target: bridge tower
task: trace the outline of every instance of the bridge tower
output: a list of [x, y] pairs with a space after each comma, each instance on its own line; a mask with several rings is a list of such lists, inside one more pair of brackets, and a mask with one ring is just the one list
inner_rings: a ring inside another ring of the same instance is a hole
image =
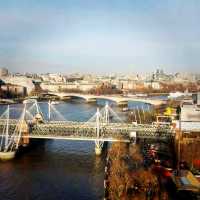
[[51, 101], [49, 99], [48, 104], [48, 121], [52, 120], [51, 119]]
[[22, 114], [19, 120], [15, 125], [11, 124], [10, 123], [10, 109], [9, 104], [7, 110], [5, 111], [6, 119], [5, 123], [6, 121], [5, 127], [1, 128], [2, 130], [2, 134], [0, 140], [0, 159], [3, 160], [9, 160], [14, 158], [15, 156], [16, 151], [17, 151], [19, 146], [24, 144], [24, 142], [23, 137], [22, 139], [23, 134], [28, 132], [28, 126], [25, 120], [26, 108], [26, 103], [25, 105]]
[[96, 117], [96, 134], [97, 138], [95, 142], [95, 151], [96, 155], [100, 155], [101, 154], [104, 143], [104, 141], [100, 141], [99, 138], [100, 138], [102, 133], [101, 132], [101, 124], [108, 124], [110, 122], [109, 107], [108, 102], [106, 102], [106, 104], [103, 110], [100, 112], [99, 108], [97, 108]]
[[8, 114], [7, 112], [7, 118], [6, 127], [6, 131], [5, 142], [5, 146], [9, 145], [8, 144], [9, 134], [9, 123], [10, 111], [10, 107], [8, 104], [7, 110]]
[[[0, 140], [0, 160], [9, 160], [15, 157], [15, 150], [14, 150], [11, 148], [13, 140], [11, 139], [10, 135], [9, 131], [10, 132], [9, 124], [10, 116], [10, 107], [9, 104], [6, 110], [2, 115], [2, 116], [5, 115], [6, 117], [5, 126], [2, 128], [1, 133], [2, 134]], [[1, 119], [1, 115], [0, 117]]]
[[[23, 111], [21, 119], [19, 123], [20, 128], [21, 136], [20, 144], [18, 142], [18, 145], [21, 145], [24, 147], [29, 146], [27, 145], [31, 142], [30, 141], [29, 137], [28, 137], [30, 133], [29, 132], [29, 126], [26, 120], [26, 116], [28, 109], [27, 111], [27, 106], [25, 103], [24, 107], [24, 111]], [[39, 108], [37, 104], [37, 112], [39, 112]]]
[[[15, 139], [16, 147], [17, 150], [20, 145], [24, 146], [27, 146], [29, 143], [29, 139], [28, 137], [29, 133], [29, 129], [28, 125], [26, 121], [26, 118], [27, 106], [25, 102], [24, 107], [24, 108], [21, 116], [19, 121], [17, 125], [18, 135]], [[25, 136], [27, 137], [22, 137]]]
[[96, 155], [100, 155], [102, 151], [103, 143], [103, 142], [99, 140], [100, 136], [100, 124], [101, 114], [99, 110], [99, 108], [97, 108], [96, 117], [96, 133], [97, 139], [95, 141], [95, 151]]
[[109, 117], [110, 119], [109, 114], [109, 106], [107, 101], [105, 107], [104, 120], [105, 120], [104, 123], [108, 124], [109, 122]]

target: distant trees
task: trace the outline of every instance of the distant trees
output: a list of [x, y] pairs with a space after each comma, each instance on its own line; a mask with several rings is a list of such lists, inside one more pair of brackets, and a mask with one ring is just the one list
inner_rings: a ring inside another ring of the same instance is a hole
[[183, 83], [185, 84], [181, 83], [161, 83], [162, 87], [163, 88], [159, 91], [164, 92], [174, 92], [178, 91], [183, 92], [187, 90], [190, 92], [193, 92], [198, 91], [198, 85], [196, 83], [192, 83], [188, 82], [190, 83]]
[[114, 85], [102, 83], [101, 85], [96, 87], [96, 88], [91, 89], [88, 93], [96, 95], [100, 95], [111, 94], [122, 94], [122, 91], [113, 86]]
[[60, 87], [59, 92], [73, 93], [84, 93], [82, 90], [74, 88], [75, 89], [61, 88]]
[[199, 88], [200, 83], [196, 82], [196, 83], [191, 82], [185, 83], [176, 83], [160, 82], [160, 87], [159, 89], [155, 89], [151, 86], [146, 87], [143, 85], [144, 86], [139, 86], [131, 90], [129, 90], [129, 92], [136, 93], [148, 93], [146, 94], [155, 93], [167, 93], [174, 92], [178, 91], [183, 92], [187, 90], [190, 92], [195, 92], [200, 90], [200, 86]]
[[122, 94], [122, 91], [118, 89], [116, 89], [113, 85], [109, 84], [102, 83], [102, 84], [91, 89], [87, 91], [84, 91], [77, 88], [76, 90], [76, 88], [72, 89], [60, 88], [59, 91], [60, 92], [77, 93], [83, 93], [88, 94], [99, 95], [114, 94]]
[[156, 112], [153, 110], [149, 110], [149, 111], [141, 109], [135, 109], [131, 111], [128, 114], [128, 122], [136, 122], [146, 124], [151, 124], [154, 120], [155, 122], [156, 116]]

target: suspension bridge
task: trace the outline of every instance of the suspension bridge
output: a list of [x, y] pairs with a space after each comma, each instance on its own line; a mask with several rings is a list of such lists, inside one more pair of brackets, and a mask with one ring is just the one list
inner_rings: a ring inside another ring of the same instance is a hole
[[0, 117], [0, 157], [1, 153], [14, 152], [18, 149], [19, 146], [28, 144], [30, 138], [53, 139], [78, 140], [93, 141], [95, 142], [95, 150], [96, 154], [100, 154], [104, 141], [118, 141], [129, 142], [131, 138], [131, 134], [134, 133], [139, 138], [150, 138], [167, 140], [174, 137], [174, 132], [170, 125], [141, 124], [135, 123], [125, 123], [111, 107], [107, 104], [100, 110], [98, 107], [96, 113], [86, 122], [68, 121], [63, 116], [49, 100], [48, 105], [48, 111], [46, 117], [37, 101], [32, 99], [24, 102], [24, 106], [18, 119], [14, 119], [10, 117], [11, 110], [9, 104], [5, 112]]

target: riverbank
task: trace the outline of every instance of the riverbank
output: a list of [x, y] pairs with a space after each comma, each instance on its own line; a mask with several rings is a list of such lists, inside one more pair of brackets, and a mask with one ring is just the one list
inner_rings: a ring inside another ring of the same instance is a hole
[[176, 199], [186, 200], [190, 199], [193, 200], [197, 200], [198, 193], [194, 193], [190, 191], [182, 190], [181, 192], [173, 180], [174, 174], [176, 168], [174, 160], [175, 156], [173, 152], [172, 144], [164, 143], [157, 141], [141, 141], [137, 144], [130, 144], [114, 143], [110, 148], [108, 152], [107, 162], [105, 169], [105, 178], [104, 182], [105, 192], [105, 199], [108, 200], [118, 199], [129, 200], [144, 200], [148, 199], [155, 200], [159, 199], [164, 200], [178, 200]]
[[160, 188], [158, 180], [154, 173], [153, 173], [151, 168], [147, 169], [143, 168], [143, 158], [140, 152], [140, 146], [133, 144], [113, 143], [110, 149], [109, 149], [107, 162], [108, 164], [106, 170], [107, 178], [105, 182], [106, 186], [105, 199], [109, 200], [110, 199], [138, 199], [142, 200], [148, 198], [158, 198], [160, 194]]

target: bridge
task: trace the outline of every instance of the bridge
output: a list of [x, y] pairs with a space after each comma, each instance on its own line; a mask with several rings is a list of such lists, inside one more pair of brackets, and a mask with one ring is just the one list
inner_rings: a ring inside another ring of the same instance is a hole
[[[29, 138], [33, 138], [56, 139], [79, 140], [97, 141], [96, 128], [96, 123], [73, 122], [64, 122], [49, 122], [34, 124], [30, 122], [28, 123], [29, 135], [23, 135], [20, 137]], [[121, 123], [111, 123], [107, 124], [102, 124], [100, 130], [100, 137], [97, 139], [100, 141], [117, 141], [130, 142], [130, 132], [137, 132], [137, 138], [148, 138], [161, 139], [165, 140], [173, 137], [173, 132], [170, 126], [164, 125], [159, 127], [155, 125], [145, 125], [139, 124], [137, 125]], [[13, 120], [10, 124], [10, 130], [14, 130], [19, 120]], [[1, 131], [5, 121], [0, 119], [0, 123]]]
[[[125, 97], [118, 95], [99, 95], [81, 94], [75, 93], [53, 92], [49, 92], [45, 95], [55, 96], [56, 96], [62, 99], [68, 99], [79, 98], [84, 100], [89, 103], [90, 102], [95, 102], [98, 100], [96, 99], [101, 99], [108, 100], [114, 102], [118, 105], [127, 105], [129, 101], [140, 102], [153, 105], [156, 106], [166, 103], [165, 102], [164, 100], [156, 99], [145, 98], [131, 97]], [[46, 94], [45, 93], [43, 94], [44, 95]]]
[[[152, 138], [162, 140], [166, 140], [170, 139], [174, 137], [174, 132], [170, 125], [165, 125], [144, 124], [130, 123], [124, 123], [122, 119], [110, 108], [108, 104], [100, 110], [97, 107], [97, 111], [92, 118], [86, 122], [66, 121], [63, 117], [49, 101], [48, 106], [48, 117], [46, 120], [37, 101], [35, 100], [27, 100], [24, 105], [24, 107], [20, 119], [10, 119], [9, 116], [10, 109], [9, 106], [0, 118], [0, 134], [1, 140], [0, 151], [7, 151], [11, 149], [17, 149], [20, 144], [27, 143], [29, 142], [29, 138], [52, 139], [78, 140], [91, 141], [95, 141], [95, 150], [96, 154], [100, 154], [104, 141], [117, 141], [128, 142], [132, 139], [131, 137], [131, 133], [136, 133], [137, 138]], [[53, 112], [57, 113], [62, 120], [58, 120], [52, 119]]]

